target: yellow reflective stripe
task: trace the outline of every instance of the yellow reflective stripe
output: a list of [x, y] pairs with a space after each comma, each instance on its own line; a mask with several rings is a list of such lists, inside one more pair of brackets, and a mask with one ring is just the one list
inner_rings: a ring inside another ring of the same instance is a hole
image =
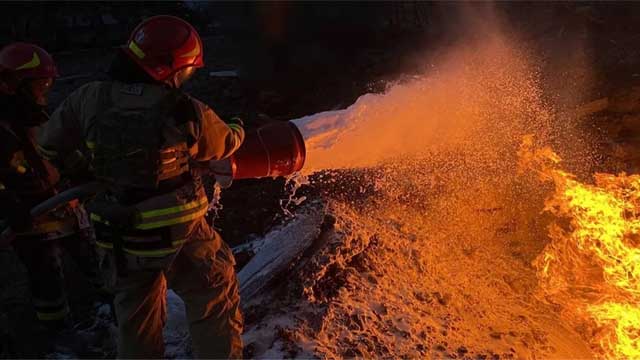
[[[206, 197], [203, 197], [195, 201], [182, 205], [161, 209], [151, 210], [140, 213], [141, 218], [148, 220], [156, 217], [168, 215], [178, 214], [201, 207], [203, 208], [191, 214], [185, 215], [158, 221], [153, 221], [140, 224], [136, 226], [136, 229], [145, 230], [168, 226], [185, 222], [204, 216], [208, 209], [208, 201]], [[106, 225], [110, 225], [109, 221], [103, 219], [98, 215], [94, 213], [90, 213], [90, 219], [93, 221], [105, 224]]]
[[93, 150], [95, 149], [96, 145], [96, 143], [95, 142], [87, 141], [85, 143], [88, 149]]
[[205, 208], [197, 212], [187, 215], [161, 221], [147, 223], [141, 224], [136, 226], [137, 229], [145, 230], [169, 226], [190, 221], [201, 217], [205, 215], [208, 209]]
[[36, 312], [37, 318], [42, 321], [51, 321], [62, 320], [69, 313], [69, 309], [65, 305], [65, 308], [56, 312], [48, 313], [50, 312]]
[[[103, 248], [109, 249], [113, 249], [113, 244], [111, 243], [96, 241], [95, 244]], [[184, 239], [180, 240], [176, 240], [171, 243], [174, 248], [176, 248], [184, 244], [187, 240], [188, 239]], [[127, 250], [126, 246], [124, 249]], [[135, 250], [130, 250], [133, 251], [137, 251]]]
[[182, 205], [175, 206], [173, 207], [147, 211], [141, 212], [141, 216], [144, 220], [144, 218], [148, 218], [166, 215], [177, 213], [193, 209], [206, 204], [208, 200], [205, 196], [195, 201]]
[[237, 131], [241, 131], [243, 127], [238, 124], [231, 123], [233, 124], [227, 124], [229, 128], [232, 128], [230, 129]]
[[[135, 256], [146, 257], [160, 257], [164, 256], [169, 255], [178, 251], [181, 245], [185, 243], [186, 239], [181, 240], [177, 240], [172, 242], [173, 248], [168, 248], [152, 250], [135, 250], [124, 247], [123, 251], [127, 253]], [[96, 245], [104, 249], [113, 250], [113, 244], [104, 242], [96, 241]]]
[[146, 56], [144, 52], [138, 46], [134, 41], [131, 41], [128, 46], [131, 51], [139, 58], [142, 59]]
[[40, 59], [37, 53], [35, 52], [34, 52], [31, 60], [28, 62], [16, 68], [15, 70], [20, 70], [33, 69], [38, 67], [41, 63]]
[[155, 250], [133, 250], [125, 248], [124, 250], [125, 252], [135, 256], [146, 257], [163, 257], [174, 253], [177, 252], [178, 248], [171, 248]]

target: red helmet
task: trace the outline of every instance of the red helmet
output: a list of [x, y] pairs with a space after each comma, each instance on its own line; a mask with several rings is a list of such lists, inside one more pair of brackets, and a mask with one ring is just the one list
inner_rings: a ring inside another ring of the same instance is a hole
[[134, 29], [127, 44], [124, 48], [125, 52], [155, 80], [164, 81], [179, 70], [189, 67], [203, 67], [203, 49], [200, 37], [195, 28], [185, 21], [174, 16], [160, 15], [145, 20]]
[[58, 77], [57, 69], [54, 61], [50, 54], [43, 49], [33, 44], [17, 42], [6, 46], [0, 50], [0, 73], [5, 73], [10, 76], [3, 76], [5, 91], [14, 92], [24, 79], [48, 79]]

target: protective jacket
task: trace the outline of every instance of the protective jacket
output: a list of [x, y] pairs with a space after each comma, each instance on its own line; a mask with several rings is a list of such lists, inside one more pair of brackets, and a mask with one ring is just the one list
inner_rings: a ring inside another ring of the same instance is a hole
[[191, 168], [191, 162], [223, 159], [232, 154], [243, 142], [244, 132], [239, 125], [225, 124], [210, 108], [185, 94], [161, 84], [136, 83], [130, 84], [110, 81], [90, 83], [71, 94], [54, 113], [39, 135], [40, 151], [47, 157], [60, 163], [76, 156], [79, 149], [89, 158], [90, 172], [110, 188], [106, 194], [87, 203], [95, 228], [103, 272], [109, 289], [115, 294], [114, 307], [119, 321], [118, 356], [122, 358], [159, 358], [164, 356], [162, 331], [166, 318], [166, 287], [172, 288], [185, 302], [195, 358], [238, 358], [242, 356], [242, 320], [237, 282], [231, 250], [204, 218], [209, 204], [201, 181]]
[[95, 202], [91, 215], [97, 232], [110, 235], [99, 236], [98, 246], [109, 248], [120, 246], [114, 240], [121, 239], [124, 252], [137, 256], [160, 257], [175, 253], [187, 239], [193, 222], [203, 217], [208, 210], [208, 202], [200, 180], [190, 172], [190, 162], [222, 159], [234, 152], [241, 144], [245, 133], [240, 126], [225, 124], [209, 107], [181, 92], [161, 84], [127, 84], [115, 81], [89, 83], [72, 94], [59, 106], [38, 136], [40, 153], [47, 158], [64, 164], [64, 159], [76, 157], [78, 149], [88, 157], [92, 173], [109, 186], [109, 193]]
[[33, 305], [38, 319], [48, 325], [55, 326], [66, 317], [69, 311], [61, 268], [61, 248], [72, 248], [70, 252], [83, 272], [93, 281], [97, 279], [97, 269], [88, 239], [88, 220], [85, 216], [84, 224], [80, 221], [84, 214], [80, 207], [65, 206], [33, 219], [30, 218], [29, 209], [57, 193], [55, 187], [59, 180], [59, 174], [52, 164], [40, 157], [36, 151], [34, 123], [40, 122], [25, 117], [33, 116], [19, 107], [13, 97], [4, 95], [0, 99], [1, 116], [0, 121], [0, 219], [7, 220], [16, 235], [13, 241], [13, 247], [27, 269]]
[[[21, 114], [15, 107], [7, 103], [10, 97], [2, 97], [2, 115], [0, 119], [0, 200], [0, 218], [9, 219], [18, 215], [22, 217], [28, 216], [27, 210], [52, 196], [56, 193], [55, 186], [59, 179], [59, 175], [56, 169], [47, 161], [41, 158], [36, 151], [35, 138], [35, 128], [21, 125], [26, 122], [20, 119]], [[20, 226], [14, 223], [18, 235], [26, 235], [38, 237], [59, 238], [73, 234], [76, 221], [75, 216], [65, 216], [68, 214], [46, 214], [30, 222], [18, 221]], [[16, 214], [23, 211], [25, 214]]]

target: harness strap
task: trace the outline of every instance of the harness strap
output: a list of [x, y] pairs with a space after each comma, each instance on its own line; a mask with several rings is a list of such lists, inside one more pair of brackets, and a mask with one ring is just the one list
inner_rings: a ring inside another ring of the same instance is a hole
[[103, 248], [143, 257], [163, 257], [176, 252], [186, 240], [182, 239], [174, 240], [171, 234], [171, 226], [189, 222], [205, 216], [208, 209], [208, 201], [205, 195], [185, 204], [137, 212], [136, 223], [133, 228], [121, 231], [117, 226], [113, 226], [108, 220], [93, 211], [90, 215], [97, 233], [104, 234], [98, 237], [97, 245]]

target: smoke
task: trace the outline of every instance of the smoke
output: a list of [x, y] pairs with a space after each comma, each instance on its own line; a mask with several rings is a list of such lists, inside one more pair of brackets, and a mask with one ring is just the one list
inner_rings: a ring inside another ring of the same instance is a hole
[[[503, 30], [504, 25], [491, 3], [456, 5], [457, 11], [451, 15], [450, 36], [456, 40], [430, 57], [424, 72], [409, 79], [388, 85], [386, 92], [379, 94], [365, 94], [347, 109], [322, 113], [294, 120], [305, 136], [308, 149], [307, 170], [311, 172], [322, 169], [371, 167], [393, 158], [406, 158], [427, 153], [440, 153], [455, 149], [474, 150], [478, 161], [494, 163], [514, 153], [523, 135], [531, 133], [546, 141], [560, 145], [575, 158], [586, 151], [588, 146], [577, 132], [575, 119], [567, 114], [582, 95], [588, 72], [583, 54], [573, 42], [571, 46], [576, 61], [549, 64], [546, 60], [550, 54], [540, 54], [511, 32]], [[575, 80], [545, 93], [545, 83], [570, 73], [580, 73], [581, 81]], [[565, 142], [570, 137], [571, 145]]]
[[538, 70], [530, 64], [531, 55], [511, 47], [507, 39], [495, 34], [478, 42], [470, 42], [449, 51], [430, 72], [400, 83], [392, 84], [384, 94], [367, 94], [359, 98], [357, 102], [345, 110], [329, 112], [294, 120], [306, 138], [308, 158], [306, 168], [312, 171], [331, 168], [354, 168], [375, 166], [391, 158], [405, 158], [428, 153], [448, 151], [452, 148], [474, 150], [481, 161], [493, 161], [507, 149], [518, 143], [520, 137], [527, 133], [543, 133], [542, 138], [548, 138], [553, 115], [544, 104], [538, 84]]

